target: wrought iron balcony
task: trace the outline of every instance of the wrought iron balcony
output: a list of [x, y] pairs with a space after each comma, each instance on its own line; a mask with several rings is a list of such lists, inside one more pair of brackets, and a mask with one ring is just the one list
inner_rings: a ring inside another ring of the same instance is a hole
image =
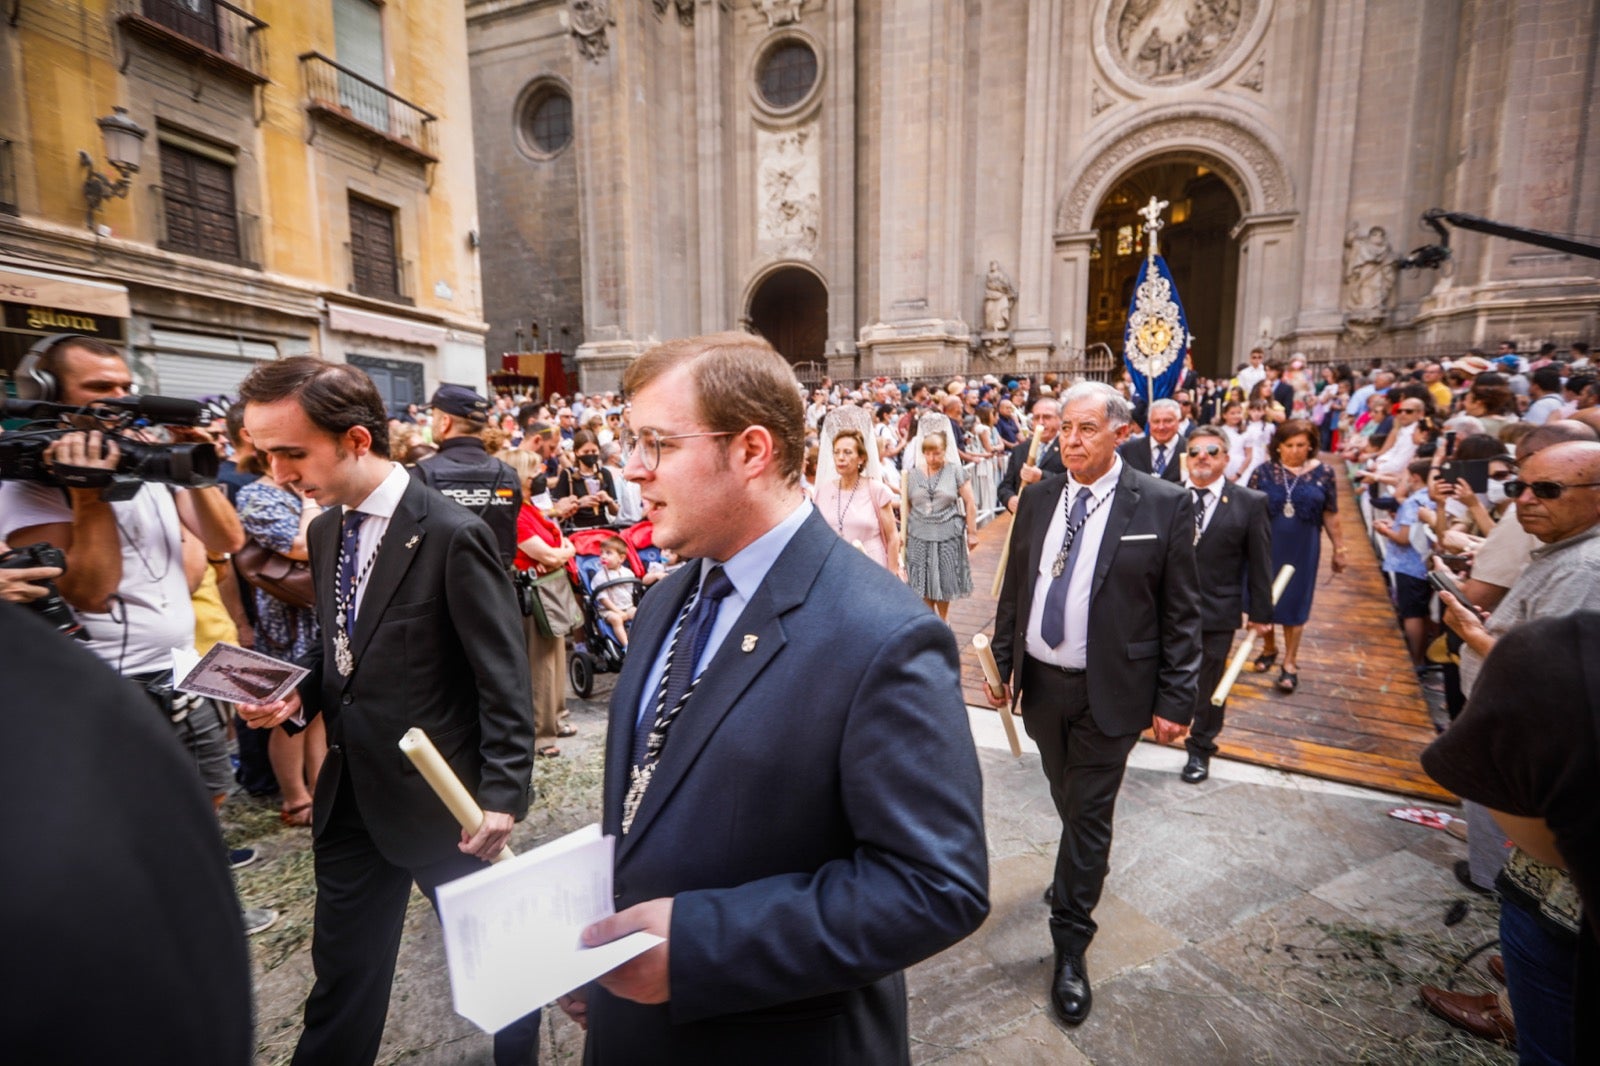
[[377, 83], [317, 52], [300, 55], [309, 111], [359, 136], [370, 139], [420, 163], [437, 162], [433, 127], [437, 117]]
[[157, 219], [158, 246], [163, 249], [254, 269], [260, 266], [259, 217], [253, 214], [232, 210], [223, 210], [186, 199], [159, 185], [151, 185], [150, 189]]
[[225, 0], [115, 0], [116, 20], [125, 30], [165, 49], [179, 54], [224, 76], [252, 85], [267, 83], [264, 32], [269, 26], [264, 21]]

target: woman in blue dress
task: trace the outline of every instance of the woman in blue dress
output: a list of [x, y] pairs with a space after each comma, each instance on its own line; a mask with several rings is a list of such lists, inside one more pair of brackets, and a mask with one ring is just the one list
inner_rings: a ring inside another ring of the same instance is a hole
[[[1292, 693], [1298, 684], [1298, 650], [1312, 604], [1320, 558], [1321, 535], [1325, 531], [1334, 548], [1333, 571], [1340, 574], [1345, 569], [1345, 553], [1337, 516], [1337, 488], [1333, 469], [1316, 458], [1317, 427], [1305, 419], [1291, 419], [1279, 424], [1268, 446], [1269, 461], [1252, 472], [1248, 486], [1267, 494], [1271, 527], [1272, 569], [1275, 576], [1285, 564], [1295, 567], [1293, 576], [1274, 607], [1273, 624], [1283, 626], [1284, 660], [1276, 686], [1281, 692]], [[1274, 631], [1269, 630], [1261, 653], [1253, 665], [1257, 673], [1270, 670], [1278, 655]]]

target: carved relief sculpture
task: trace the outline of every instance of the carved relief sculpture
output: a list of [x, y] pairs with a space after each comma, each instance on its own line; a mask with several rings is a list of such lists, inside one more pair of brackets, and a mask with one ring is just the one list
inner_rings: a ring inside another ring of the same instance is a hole
[[820, 229], [820, 159], [813, 127], [807, 126], [779, 134], [762, 131], [758, 136], [758, 242], [761, 252], [772, 258], [814, 258], [817, 249]]
[[653, 0], [656, 15], [660, 17], [664, 14], [669, 6], [675, 7], [679, 23], [684, 26], [692, 26], [694, 21], [694, 8], [695, 0]]
[[607, 27], [616, 23], [610, 12], [610, 0], [567, 0], [567, 24], [577, 43], [580, 54], [591, 61], [599, 61], [609, 50]]
[[1127, 70], [1143, 80], [1158, 84], [1193, 80], [1217, 66], [1225, 58], [1256, 10], [1258, 0], [1123, 0], [1109, 11], [1111, 36]]
[[754, 0], [755, 6], [765, 17], [769, 29], [799, 22], [803, 0]]
[[1387, 308], [1398, 273], [1397, 258], [1383, 228], [1375, 225], [1363, 236], [1358, 223], [1353, 221], [1345, 237], [1344, 277], [1341, 303], [1347, 330], [1358, 343], [1365, 343], [1372, 339], [1386, 318]]

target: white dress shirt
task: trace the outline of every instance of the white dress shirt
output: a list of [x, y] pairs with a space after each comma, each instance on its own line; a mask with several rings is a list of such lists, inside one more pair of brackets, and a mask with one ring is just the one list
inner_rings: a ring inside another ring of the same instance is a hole
[[[1200, 527], [1202, 534], [1208, 527], [1220, 500], [1220, 495], [1227, 483], [1224, 478], [1219, 477], [1208, 485], [1203, 487], [1207, 490], [1203, 516]], [[1189, 491], [1192, 502], [1194, 499], [1194, 491], [1202, 486], [1197, 486], [1186, 473], [1183, 478], [1183, 486]]]
[[369, 562], [378, 550], [385, 533], [411, 478], [404, 466], [392, 462], [390, 472], [368, 496], [353, 507], [348, 505], [341, 510], [341, 517], [350, 510], [359, 511], [367, 515], [358, 533], [358, 557], [356, 561], [357, 587], [355, 592], [356, 618], [360, 616], [360, 609], [371, 574]]
[[1115, 457], [1110, 470], [1088, 487], [1093, 497], [1087, 506], [1094, 507], [1078, 535], [1078, 554], [1069, 579], [1063, 642], [1058, 648], [1050, 648], [1040, 635], [1045, 603], [1053, 577], [1052, 567], [1066, 536], [1066, 511], [1084, 486], [1069, 473], [1062, 495], [1055, 501], [1051, 521], [1044, 538], [1026, 634], [1025, 651], [1035, 660], [1071, 669], [1084, 669], [1087, 661], [1088, 624], [1093, 576], [1113, 502], [1109, 499], [1114, 493], [1123, 468], [1121, 457]]

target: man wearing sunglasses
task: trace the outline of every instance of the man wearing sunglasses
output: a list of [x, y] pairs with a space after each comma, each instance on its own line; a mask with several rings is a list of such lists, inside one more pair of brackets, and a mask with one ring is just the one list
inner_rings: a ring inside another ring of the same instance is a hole
[[[1541, 542], [1487, 618], [1441, 591], [1447, 624], [1463, 639], [1460, 665], [1462, 690], [1471, 695], [1484, 660], [1502, 636], [1528, 620], [1600, 609], [1600, 441], [1568, 440], [1533, 450], [1525, 446], [1518, 476], [1505, 485], [1516, 506], [1516, 519], [1524, 530]], [[1469, 875], [1475, 885], [1505, 882], [1500, 923], [1502, 954], [1520, 1048], [1570, 1047], [1575, 949], [1569, 938], [1554, 936], [1532, 916], [1542, 908], [1546, 886], [1560, 875], [1554, 868], [1525, 877], [1526, 859], [1514, 853], [1509, 864], [1498, 851], [1494, 867], [1506, 866], [1497, 880], [1495, 868], [1486, 869], [1477, 844], [1468, 839], [1473, 851]], [[1490, 1036], [1509, 1022], [1492, 1002], [1464, 993], [1425, 987], [1421, 996], [1431, 1010], [1470, 1032]], [[1529, 435], [1524, 444], [1559, 428], [1568, 436], [1578, 429], [1571, 423], [1557, 420]], [[1486, 568], [1479, 561], [1463, 592], [1479, 597]], [[1530, 693], [1530, 724], [1537, 722], [1537, 693]], [[1552, 654], [1582, 654], [1584, 649], [1560, 648]], [[1469, 827], [1480, 822], [1477, 812], [1470, 814]]]
[[1184, 782], [1197, 785], [1209, 776], [1209, 760], [1217, 751], [1216, 739], [1223, 725], [1224, 707], [1212, 706], [1211, 698], [1225, 670], [1234, 635], [1244, 611], [1244, 591], [1248, 585], [1250, 626], [1259, 636], [1270, 634], [1272, 613], [1270, 524], [1266, 494], [1225, 480], [1223, 474], [1228, 462], [1228, 439], [1221, 427], [1203, 426], [1191, 432], [1186, 448], [1187, 461], [1183, 484], [1194, 500], [1196, 561], [1201, 593], [1202, 656], [1193, 723], [1186, 744], [1189, 756], [1180, 774]]

